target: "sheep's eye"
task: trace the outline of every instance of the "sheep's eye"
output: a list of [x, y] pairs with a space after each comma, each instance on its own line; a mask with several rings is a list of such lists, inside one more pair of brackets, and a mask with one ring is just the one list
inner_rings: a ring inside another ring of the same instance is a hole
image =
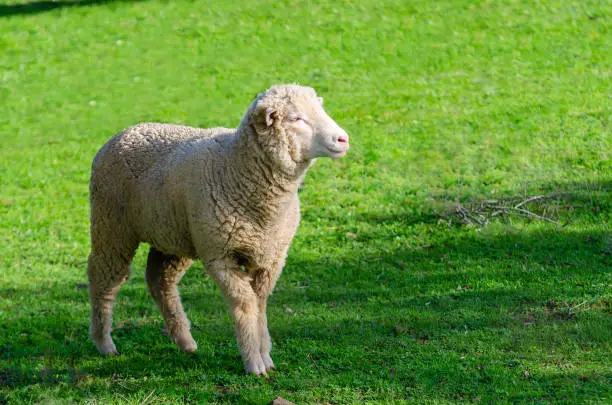
[[293, 116], [289, 118], [289, 121], [294, 122], [296, 122], [301, 120], [303, 121], [304, 119], [302, 117], [298, 116]]

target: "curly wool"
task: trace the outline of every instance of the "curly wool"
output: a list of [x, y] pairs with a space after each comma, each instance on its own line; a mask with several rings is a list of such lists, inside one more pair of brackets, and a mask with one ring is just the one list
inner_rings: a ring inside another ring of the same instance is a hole
[[256, 98], [237, 129], [219, 128], [203, 129], [167, 124], [143, 123], [124, 130], [109, 140], [97, 154], [93, 162], [90, 186], [92, 247], [88, 267], [92, 308], [91, 336], [103, 354], [117, 354], [116, 348], [110, 336], [113, 303], [119, 287], [129, 276], [131, 261], [140, 241], [151, 245], [147, 267], [148, 288], [161, 310], [172, 338], [183, 350], [194, 351], [197, 346], [191, 335], [176, 286], [194, 258], [201, 260], [230, 303], [235, 321], [238, 341], [247, 371], [261, 374], [274, 365], [268, 354], [271, 346], [265, 314], [266, 300], [284, 266], [287, 250], [299, 224], [300, 216], [297, 190], [302, 178], [314, 160], [304, 155], [294, 134], [282, 125], [291, 105], [313, 106], [317, 96], [312, 89], [295, 85], [274, 86]]

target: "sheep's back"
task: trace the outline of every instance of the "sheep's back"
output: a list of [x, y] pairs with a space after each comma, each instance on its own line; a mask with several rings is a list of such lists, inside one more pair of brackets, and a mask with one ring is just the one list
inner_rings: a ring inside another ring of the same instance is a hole
[[176, 148], [185, 143], [200, 138], [210, 138], [222, 132], [233, 131], [225, 128], [203, 129], [177, 125], [153, 123], [142, 123], [122, 131], [110, 140], [100, 153], [111, 154], [122, 159], [132, 179], [137, 180], [141, 178], [159, 162], [166, 159]]

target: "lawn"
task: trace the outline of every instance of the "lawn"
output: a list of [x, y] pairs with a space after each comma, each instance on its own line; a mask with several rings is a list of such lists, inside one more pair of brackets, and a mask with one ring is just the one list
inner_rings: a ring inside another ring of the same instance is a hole
[[[0, 403], [181, 404], [266, 404], [279, 395], [297, 404], [478, 403], [611, 403], [612, 395], [612, 4], [608, 1], [527, 0], [285, 1], [1, 1], [0, 6]], [[89, 251], [88, 182], [93, 155], [110, 136], [130, 125], [147, 120], [199, 126], [236, 126], [253, 96], [274, 83], [295, 82], [316, 87], [332, 117], [351, 134], [351, 151], [343, 160], [320, 160], [307, 176], [301, 195], [303, 220], [268, 308], [277, 370], [267, 378], [244, 376], [229, 313], [218, 289], [196, 264], [182, 281], [181, 292], [200, 351], [183, 355], [163, 333], [162, 317], [146, 290], [144, 276], [147, 246], [140, 246], [130, 281], [121, 289], [115, 313], [115, 340], [122, 356], [102, 359], [88, 339], [87, 255]], [[520, 207], [556, 222], [520, 216], [521, 211], [509, 209], [481, 224], [461, 221], [456, 208], [476, 209], [484, 201], [522, 200], [539, 195], [551, 197], [526, 203]]]

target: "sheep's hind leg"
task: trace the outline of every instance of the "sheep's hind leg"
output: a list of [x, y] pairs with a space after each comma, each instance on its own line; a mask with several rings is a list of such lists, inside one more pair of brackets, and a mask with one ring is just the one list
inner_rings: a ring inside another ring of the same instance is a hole
[[173, 341], [185, 352], [193, 352], [197, 350], [197, 345], [192, 336], [190, 330], [190, 325], [181, 303], [180, 296], [177, 286], [186, 271], [194, 261], [187, 258], [181, 258], [171, 255], [166, 255], [151, 246], [148, 257], [146, 277], [149, 290], [155, 301], [160, 309], [167, 326], [169, 334]]
[[208, 272], [218, 285], [229, 302], [235, 325], [235, 331], [238, 344], [247, 374], [266, 375], [266, 367], [260, 352], [261, 344], [258, 323], [258, 299], [251, 285], [252, 279], [248, 274], [240, 270], [240, 266], [232, 259], [225, 259], [206, 264]]
[[95, 242], [88, 259], [88, 266], [89, 292], [91, 304], [90, 336], [101, 354], [108, 355], [119, 355], [111, 336], [112, 312], [116, 297], [121, 285], [129, 278], [131, 261], [134, 255], [137, 245], [120, 248], [115, 247], [104, 249], [96, 248]]

